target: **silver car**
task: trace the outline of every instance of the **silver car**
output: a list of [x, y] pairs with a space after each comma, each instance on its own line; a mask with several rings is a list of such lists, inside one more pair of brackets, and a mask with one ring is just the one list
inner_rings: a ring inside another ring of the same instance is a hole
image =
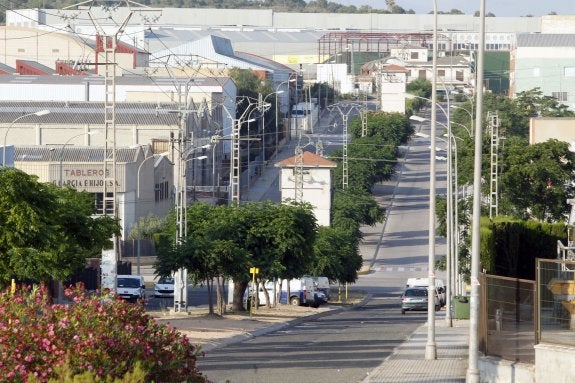
[[[407, 288], [401, 297], [401, 312], [403, 316], [406, 311], [427, 311], [428, 307], [428, 292], [427, 288], [417, 287], [413, 287], [411, 288]], [[438, 295], [434, 294], [435, 311], [438, 311], [441, 307]]]

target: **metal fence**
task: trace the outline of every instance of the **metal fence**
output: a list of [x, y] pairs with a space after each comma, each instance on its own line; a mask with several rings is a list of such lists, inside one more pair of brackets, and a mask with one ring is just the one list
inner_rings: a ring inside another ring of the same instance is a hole
[[482, 309], [480, 313], [479, 328], [480, 349], [486, 355], [499, 357], [508, 360], [526, 363], [534, 363], [535, 355], [534, 346], [536, 341], [535, 334], [536, 313], [535, 304], [535, 281], [482, 274], [481, 279], [481, 305]]
[[560, 260], [538, 259], [536, 279], [538, 291], [537, 299], [539, 308], [539, 319], [537, 329], [537, 338], [538, 342], [550, 343], [571, 346], [575, 346], [575, 261]]

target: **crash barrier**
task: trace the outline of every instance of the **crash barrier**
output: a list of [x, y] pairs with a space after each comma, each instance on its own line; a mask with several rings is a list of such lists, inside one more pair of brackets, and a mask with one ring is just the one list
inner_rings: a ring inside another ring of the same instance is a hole
[[487, 356], [493, 356], [512, 361], [527, 363], [534, 363], [535, 357], [534, 345], [536, 340], [535, 333], [536, 314], [535, 309], [535, 289], [536, 285], [534, 281], [482, 274], [480, 284], [481, 288], [480, 319], [479, 324], [480, 350]]

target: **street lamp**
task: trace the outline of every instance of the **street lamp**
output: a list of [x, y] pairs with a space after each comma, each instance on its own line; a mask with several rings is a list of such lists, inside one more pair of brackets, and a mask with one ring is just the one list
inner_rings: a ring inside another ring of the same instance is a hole
[[7, 137], [9, 130], [13, 127], [16, 122], [26, 117], [33, 116], [31, 115], [39, 116], [43, 116], [48, 114], [51, 112], [48, 110], [41, 110], [36, 112], [25, 114], [13, 120], [6, 130], [4, 137], [3, 148], [3, 155], [2, 166], [6, 168], [6, 149]]
[[[261, 125], [262, 133], [262, 164], [263, 162], [262, 171], [262, 175], [265, 169], [265, 157], [266, 159], [265, 152], [265, 111], [262, 111], [261, 115], [262, 121], [262, 127]], [[271, 108], [271, 104], [266, 104], [266, 99], [270, 96], [275, 94], [276, 96], [276, 123], [275, 121], [276, 127], [276, 134], [277, 132], [277, 94], [283, 93], [285, 91], [281, 90], [277, 90], [277, 91], [267, 94], [261, 101], [261, 105], [259, 106], [263, 109], [265, 104], [266, 105], [270, 105]], [[276, 149], [277, 147], [277, 142], [276, 144]]]
[[432, 82], [431, 121], [430, 175], [429, 198], [429, 236], [428, 240], [429, 244], [428, 265], [428, 295], [431, 299], [428, 299], [428, 326], [427, 339], [425, 351], [425, 359], [429, 360], [433, 360], [437, 359], [437, 352], [435, 338], [435, 303], [432, 298], [435, 292], [435, 276], [434, 272], [435, 262], [435, 220], [436, 164], [435, 154], [436, 128], [437, 92], [437, 56], [438, 52], [437, 19], [437, 0], [433, 0], [433, 43], [432, 66], [433, 75]]
[[59, 186], [62, 187], [63, 185], [63, 169], [64, 151], [65, 147], [75, 138], [86, 135], [92, 135], [100, 133], [97, 131], [92, 131], [90, 132], [86, 132], [75, 135], [69, 138], [62, 146], [60, 152], [59, 176]]
[[[137, 197], [137, 202], [136, 209], [139, 210], [140, 190], [140, 172], [143, 164], [150, 159], [157, 158], [153, 154], [143, 160], [138, 166], [136, 187], [137, 191], [136, 195]], [[137, 240], [137, 275], [140, 275], [140, 263], [141, 265], [140, 258], [141, 248], [140, 244], [141, 240], [141, 233], [140, 229], [139, 214], [136, 218], [137, 230], [138, 239]], [[157, 156], [158, 158], [162, 158], [168, 155], [170, 152], [163, 152]]]
[[[279, 88], [284, 84], [288, 84], [292, 82], [295, 82], [297, 80], [294, 78], [290, 78], [290, 79], [283, 82], [279, 84], [276, 88], [276, 110], [275, 129], [276, 137], [275, 141], [276, 145], [275, 152], [277, 157], [279, 141], [279, 135], [278, 116], [279, 118], [278, 111], [278, 99], [277, 95], [280, 93]], [[288, 92], [288, 114], [289, 112], [289, 85], [287, 86]]]
[[455, 110], [462, 110], [466, 112], [469, 115], [470, 119], [470, 134], [468, 129], [468, 132], [471, 138], [471, 136], [473, 136], [474, 129], [472, 128], [474, 127], [473, 120], [473, 102], [471, 102], [471, 111], [470, 111], [467, 109], [457, 105], [451, 105], [450, 107]]
[[471, 266], [471, 280], [469, 346], [469, 355], [467, 375], [467, 383], [478, 383], [480, 379], [479, 369], [478, 365], [479, 359], [479, 341], [478, 336], [479, 322], [479, 280], [480, 258], [480, 234], [481, 202], [482, 128], [483, 100], [483, 74], [485, 42], [485, 0], [480, 0], [479, 46], [477, 59], [476, 82], [476, 112], [474, 160], [472, 227]]

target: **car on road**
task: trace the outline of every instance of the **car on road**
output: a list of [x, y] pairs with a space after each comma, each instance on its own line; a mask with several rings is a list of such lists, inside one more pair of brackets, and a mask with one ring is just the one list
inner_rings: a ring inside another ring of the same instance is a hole
[[122, 298], [130, 302], [134, 302], [145, 299], [145, 285], [143, 276], [139, 275], [117, 275], [117, 294]]
[[[427, 311], [428, 307], [428, 292], [427, 288], [417, 287], [410, 287], [405, 290], [401, 297], [401, 312], [404, 316], [406, 311]], [[434, 294], [434, 301], [435, 311], [438, 311], [441, 307], [439, 299], [437, 295], [438, 294]]]
[[174, 277], [167, 277], [160, 277], [158, 281], [155, 283], [154, 290], [154, 297], [174, 297]]

